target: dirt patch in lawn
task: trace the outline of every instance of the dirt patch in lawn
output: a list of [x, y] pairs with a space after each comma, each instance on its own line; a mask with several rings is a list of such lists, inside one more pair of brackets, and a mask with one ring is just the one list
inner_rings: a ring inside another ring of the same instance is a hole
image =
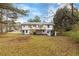
[[1, 44], [6, 45], [14, 45], [21, 44], [25, 42], [29, 42], [27, 41], [31, 40], [31, 36], [20, 36], [22, 37], [17, 37], [13, 39], [7, 41], [1, 42]]

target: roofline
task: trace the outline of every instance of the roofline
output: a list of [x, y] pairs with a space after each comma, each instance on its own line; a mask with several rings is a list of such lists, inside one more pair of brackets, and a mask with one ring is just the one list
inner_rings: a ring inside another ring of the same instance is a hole
[[49, 23], [43, 22], [44, 23], [40, 22], [27, 22], [20, 25], [32, 25], [36, 24], [41, 25], [45, 25], [49, 24], [50, 25], [55, 25], [53, 23]]

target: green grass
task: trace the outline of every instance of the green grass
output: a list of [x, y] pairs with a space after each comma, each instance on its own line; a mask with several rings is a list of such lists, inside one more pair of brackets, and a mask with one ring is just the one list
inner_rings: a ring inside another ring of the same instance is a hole
[[64, 32], [65, 36], [71, 37], [74, 42], [79, 43], [79, 31], [69, 31], [71, 32], [65, 32], [65, 34]]
[[[37, 35], [23, 36], [22, 35], [18, 33], [19, 34], [15, 33], [7, 33], [9, 34], [1, 35], [0, 40], [1, 44], [0, 42], [0, 55], [3, 56], [1, 55], [6, 56], [51, 56], [58, 55], [59, 57], [59, 55], [63, 56], [64, 55], [69, 55], [67, 56], [72, 55], [70, 56], [75, 55], [79, 55], [79, 53], [77, 49], [79, 47], [74, 46], [76, 45], [74, 44], [70, 41], [67, 40], [70, 38], [60, 36], [56, 37], [51, 37], [43, 35]], [[21, 36], [25, 38], [20, 38]]]
[[79, 24], [74, 24], [72, 30], [64, 33], [64, 35], [70, 37], [72, 41], [77, 42], [75, 43], [79, 43]]

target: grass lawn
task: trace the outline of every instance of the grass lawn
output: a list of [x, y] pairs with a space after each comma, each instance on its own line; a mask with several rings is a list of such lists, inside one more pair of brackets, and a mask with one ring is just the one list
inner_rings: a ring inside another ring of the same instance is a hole
[[24, 36], [18, 33], [10, 33], [6, 34], [0, 35], [0, 55], [3, 56], [1, 55], [6, 56], [23, 56], [21, 55], [25, 56], [29, 56], [27, 55], [34, 56], [32, 55], [39, 56], [46, 56], [61, 55], [79, 55], [78, 46], [77, 48], [76, 44], [69, 40], [68, 39], [70, 38], [60, 36], [56, 37], [50, 37], [43, 35], [32, 35], [28, 36], [30, 35], [26, 36], [24, 34]]
[[20, 33], [9, 33], [11, 32], [4, 34], [0, 34], [0, 42], [9, 41], [7, 40], [12, 40], [14, 38], [21, 36]]
[[63, 34], [66, 36], [71, 37], [74, 42], [79, 43], [79, 31], [70, 31]]

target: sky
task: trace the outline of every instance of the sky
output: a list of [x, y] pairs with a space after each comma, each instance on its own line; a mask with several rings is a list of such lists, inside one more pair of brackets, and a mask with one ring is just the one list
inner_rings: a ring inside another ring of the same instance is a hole
[[[14, 3], [13, 5], [18, 8], [20, 9], [29, 10], [31, 12], [27, 13], [30, 15], [28, 16], [23, 16], [18, 18], [17, 21], [23, 23], [23, 22], [27, 22], [27, 20], [32, 19], [34, 19], [35, 16], [39, 16], [42, 22], [51, 22], [53, 18], [53, 15], [56, 13], [57, 9], [64, 6], [64, 4], [58, 3]], [[77, 3], [73, 4], [75, 5], [75, 7], [79, 9], [79, 4]], [[52, 11], [52, 12], [51, 13], [51, 11]]]

